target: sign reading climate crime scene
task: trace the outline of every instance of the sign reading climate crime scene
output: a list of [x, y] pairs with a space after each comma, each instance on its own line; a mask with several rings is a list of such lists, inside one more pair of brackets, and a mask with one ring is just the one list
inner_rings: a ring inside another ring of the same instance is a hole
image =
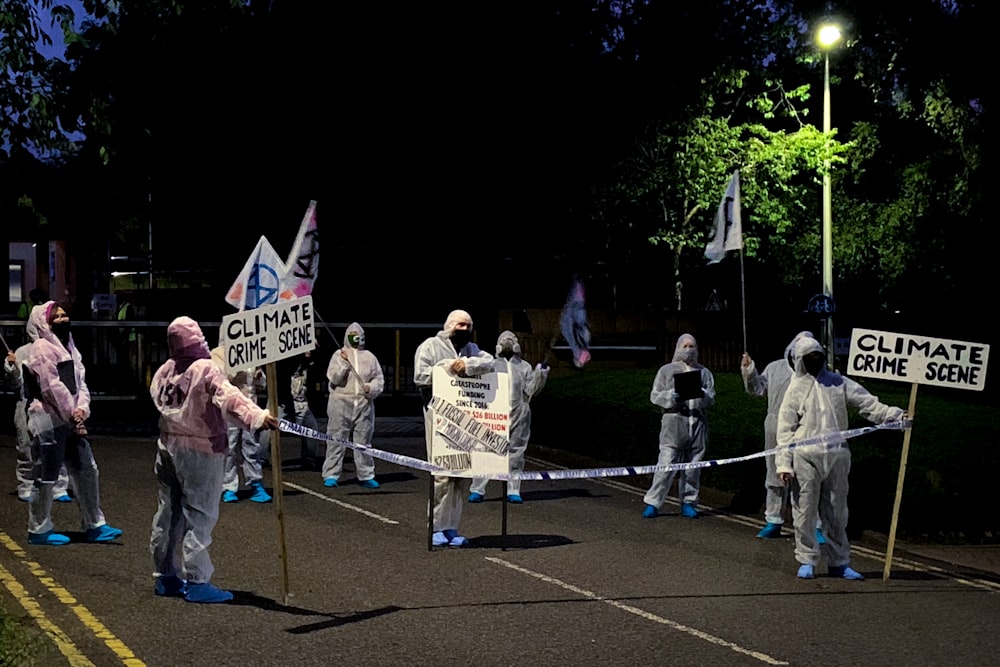
[[304, 297], [279, 302], [275, 304], [238, 312], [223, 318], [220, 344], [224, 346], [227, 371], [232, 372], [250, 367], [258, 366], [295, 356], [314, 349], [316, 344], [314, 333], [314, 316], [312, 296]]
[[449, 471], [450, 476], [484, 476], [509, 473], [509, 427], [510, 403], [509, 376], [505, 373], [490, 373], [474, 377], [460, 377], [449, 373], [441, 367], [434, 367], [432, 380], [433, 396], [430, 408], [435, 412], [430, 462]]
[[984, 389], [988, 362], [989, 346], [970, 342], [916, 336], [864, 329], [853, 329], [846, 375], [868, 377], [980, 391]]

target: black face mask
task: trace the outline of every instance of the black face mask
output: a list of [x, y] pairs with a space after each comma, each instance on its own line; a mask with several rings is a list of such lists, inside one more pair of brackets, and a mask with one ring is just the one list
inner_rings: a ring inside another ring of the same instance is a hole
[[53, 322], [50, 327], [54, 335], [62, 342], [64, 346], [68, 344], [70, 332], [70, 321], [65, 321], [63, 322]]
[[819, 355], [809, 355], [803, 358], [803, 365], [807, 373], [815, 377], [822, 371], [825, 365], [825, 359]]
[[456, 351], [459, 351], [467, 345], [471, 340], [471, 330], [464, 330], [456, 329], [451, 336], [452, 343]]

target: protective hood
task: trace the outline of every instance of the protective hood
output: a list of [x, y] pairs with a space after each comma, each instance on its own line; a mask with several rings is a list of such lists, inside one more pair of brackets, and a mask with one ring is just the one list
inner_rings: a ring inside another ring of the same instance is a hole
[[350, 336], [354, 334], [358, 335], [360, 339], [357, 349], [365, 349], [365, 332], [362, 326], [358, 322], [353, 322], [345, 329], [344, 344], [350, 346], [348, 341]]
[[517, 336], [511, 331], [505, 330], [498, 337], [496, 345], [496, 354], [501, 355], [505, 348], [511, 350], [514, 355], [520, 356], [521, 352], [521, 348]]
[[[52, 330], [49, 321], [50, 313], [58, 306], [55, 301], [50, 300], [43, 304], [32, 307], [26, 327], [29, 337], [33, 329], [36, 337], [32, 340], [42, 339], [46, 340], [53, 344], [68, 348], [69, 346], [64, 346]], [[72, 344], [72, 334], [70, 334], [69, 343]]]
[[39, 333], [37, 325], [33, 319], [29, 318], [26, 324], [26, 333], [29, 342], [33, 342], [39, 339]]
[[803, 362], [803, 358], [810, 353], [817, 352], [823, 355], [824, 363], [826, 359], [826, 353], [822, 345], [814, 337], [802, 337], [795, 346], [795, 362], [794, 371], [796, 376], [804, 376], [809, 375]]
[[468, 312], [461, 310], [453, 310], [448, 316], [444, 324], [444, 331], [450, 335], [454, 332], [455, 328], [459, 322], [466, 320], [470, 321], [470, 330], [472, 325], [472, 319]]
[[191, 360], [202, 358], [210, 358], [211, 354], [204, 336], [200, 327], [196, 321], [186, 316], [181, 316], [172, 321], [168, 326], [167, 333], [168, 350], [170, 358], [179, 361], [185, 359]]
[[795, 351], [797, 343], [803, 338], [814, 338], [813, 332], [807, 331], [800, 331], [791, 341], [786, 347], [784, 351], [784, 358], [788, 360], [790, 366], [794, 367]]
[[[686, 333], [680, 336], [677, 342], [672, 360], [674, 362], [683, 362], [690, 366], [698, 366], [698, 351], [696, 339], [691, 335]], [[686, 342], [690, 342], [694, 344], [694, 348], [688, 348], [682, 347]]]

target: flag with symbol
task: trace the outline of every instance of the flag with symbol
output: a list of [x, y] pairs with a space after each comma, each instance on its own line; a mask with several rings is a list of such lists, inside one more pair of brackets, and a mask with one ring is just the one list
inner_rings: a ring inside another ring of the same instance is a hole
[[722, 200], [719, 205], [715, 219], [713, 235], [706, 246], [704, 255], [708, 260], [710, 265], [721, 261], [728, 250], [742, 250], [742, 231], [739, 170], [734, 171]]

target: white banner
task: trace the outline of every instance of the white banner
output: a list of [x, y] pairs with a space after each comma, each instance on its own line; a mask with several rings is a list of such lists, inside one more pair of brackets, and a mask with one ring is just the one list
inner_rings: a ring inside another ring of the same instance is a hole
[[231, 373], [239, 370], [263, 365], [302, 354], [315, 348], [313, 297], [307, 296], [236, 313], [223, 318], [221, 343], [225, 349], [226, 370]]
[[989, 346], [970, 342], [924, 337], [857, 328], [853, 330], [846, 374], [850, 376], [859, 376], [979, 391], [984, 389], [988, 362]]
[[509, 473], [509, 426], [510, 404], [509, 376], [505, 373], [491, 373], [475, 377], [461, 377], [450, 374], [441, 367], [434, 367], [432, 384], [433, 390], [434, 428], [431, 451], [431, 463], [447, 470], [455, 476], [483, 476]]

